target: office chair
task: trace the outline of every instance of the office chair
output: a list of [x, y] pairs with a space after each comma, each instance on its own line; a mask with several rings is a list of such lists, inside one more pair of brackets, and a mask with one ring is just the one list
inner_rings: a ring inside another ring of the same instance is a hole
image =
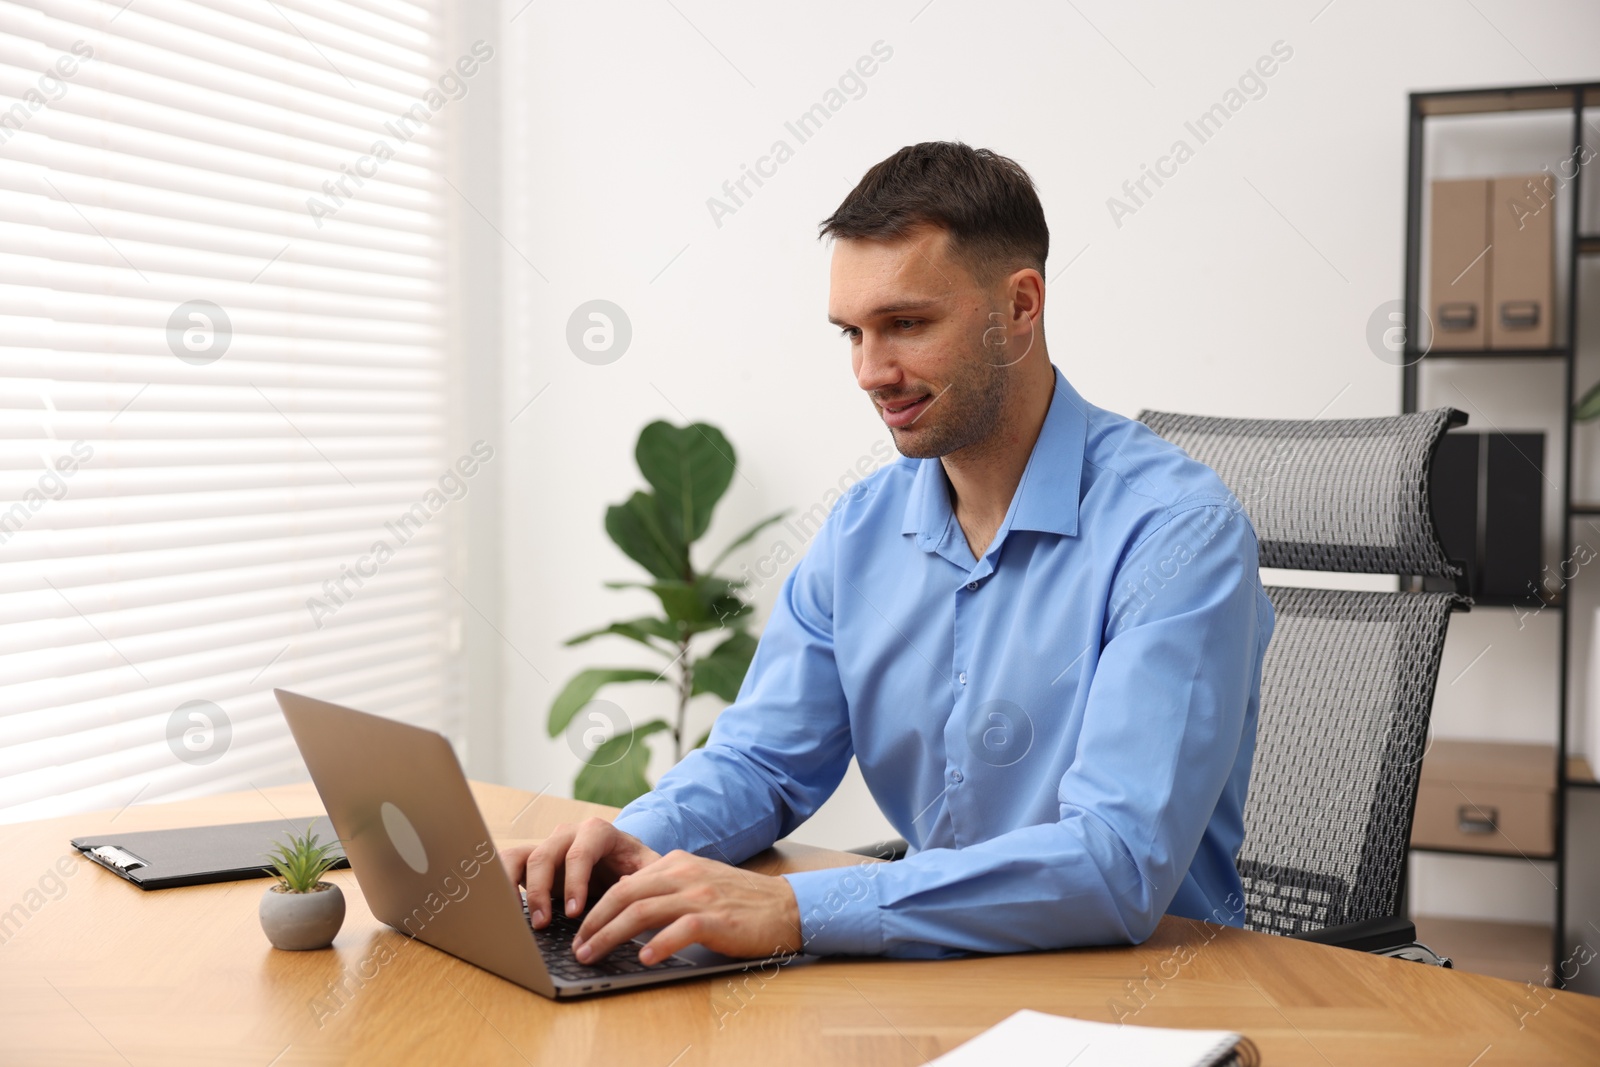
[[[1416, 944], [1414, 926], [1402, 913], [1406, 862], [1421, 767], [1449, 614], [1471, 600], [1451, 592], [1384, 592], [1268, 586], [1277, 622], [1263, 665], [1260, 714], [1238, 866], [1246, 893], [1246, 928], [1449, 966], [1449, 961]], [[1468, 421], [1459, 410], [1445, 408], [1384, 418], [1303, 421], [1227, 419], [1144, 411], [1138, 419], [1215, 471], [1242, 504], [1257, 533], [1262, 568], [1446, 578], [1461, 586], [1463, 568], [1446, 558], [1433, 521], [1430, 499], [1431, 462], [1445, 431]]]
[[[1455, 593], [1267, 587], [1277, 619], [1264, 662], [1256, 746], [1244, 816], [1246, 832], [1238, 863], [1246, 895], [1246, 928], [1449, 966], [1448, 960], [1415, 943], [1414, 925], [1401, 913], [1408, 844], [1448, 615], [1471, 601]], [[1430, 467], [1439, 442], [1449, 427], [1466, 424], [1465, 414], [1449, 408], [1385, 418], [1301, 421], [1224, 419], [1146, 411], [1138, 417], [1154, 431], [1215, 470], [1242, 505], [1257, 534], [1262, 568], [1446, 578], [1461, 582], [1463, 569], [1446, 558], [1436, 534], [1430, 507]], [[905, 841], [891, 840], [851, 851], [894, 860], [906, 854]]]

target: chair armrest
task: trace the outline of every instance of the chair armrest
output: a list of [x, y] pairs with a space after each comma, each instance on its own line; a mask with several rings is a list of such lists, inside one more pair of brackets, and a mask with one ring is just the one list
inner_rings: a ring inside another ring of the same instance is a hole
[[1414, 942], [1416, 937], [1414, 923], [1400, 916], [1367, 920], [1324, 928], [1314, 931], [1289, 935], [1296, 939], [1338, 946], [1358, 951], [1376, 952], [1394, 948]]
[[902, 838], [893, 838], [867, 845], [843, 850], [849, 853], [891, 861], [902, 859], [906, 856], [909, 848], [908, 842]]

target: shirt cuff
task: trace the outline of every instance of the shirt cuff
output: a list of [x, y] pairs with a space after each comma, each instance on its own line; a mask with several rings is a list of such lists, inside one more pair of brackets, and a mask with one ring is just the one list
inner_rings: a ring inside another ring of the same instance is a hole
[[646, 810], [630, 811], [625, 809], [612, 821], [615, 828], [631, 835], [656, 852], [663, 855], [681, 846], [676, 839], [676, 833], [670, 822], [657, 812]]
[[863, 863], [846, 867], [782, 875], [789, 881], [799, 907], [803, 952], [816, 955], [876, 955], [881, 952], [883, 941], [881, 910], [878, 888], [878, 875], [887, 864]]

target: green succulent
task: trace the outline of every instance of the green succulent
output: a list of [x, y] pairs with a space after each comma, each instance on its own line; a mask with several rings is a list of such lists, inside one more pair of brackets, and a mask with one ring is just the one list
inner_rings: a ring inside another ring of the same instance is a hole
[[286, 830], [289, 840], [287, 844], [280, 843], [268, 853], [270, 864], [282, 888], [288, 892], [306, 893], [314, 890], [322, 877], [342, 856], [335, 851], [338, 844], [337, 840], [321, 845], [318, 835], [312, 832], [313, 821], [304, 834], [296, 835]]

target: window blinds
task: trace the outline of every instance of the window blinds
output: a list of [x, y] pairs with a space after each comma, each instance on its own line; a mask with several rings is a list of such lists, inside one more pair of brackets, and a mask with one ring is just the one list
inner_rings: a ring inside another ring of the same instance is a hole
[[442, 44], [441, 4], [427, 0], [138, 0], [132, 4], [44, 0], [25, 6], [0, 0], [0, 742], [0, 822], [292, 781], [305, 772], [270, 693], [281, 686], [439, 729], [453, 728], [456, 618], [464, 608], [448, 581], [457, 503], [493, 452], [455, 448], [449, 424], [442, 197], [449, 91], [462, 83]]

